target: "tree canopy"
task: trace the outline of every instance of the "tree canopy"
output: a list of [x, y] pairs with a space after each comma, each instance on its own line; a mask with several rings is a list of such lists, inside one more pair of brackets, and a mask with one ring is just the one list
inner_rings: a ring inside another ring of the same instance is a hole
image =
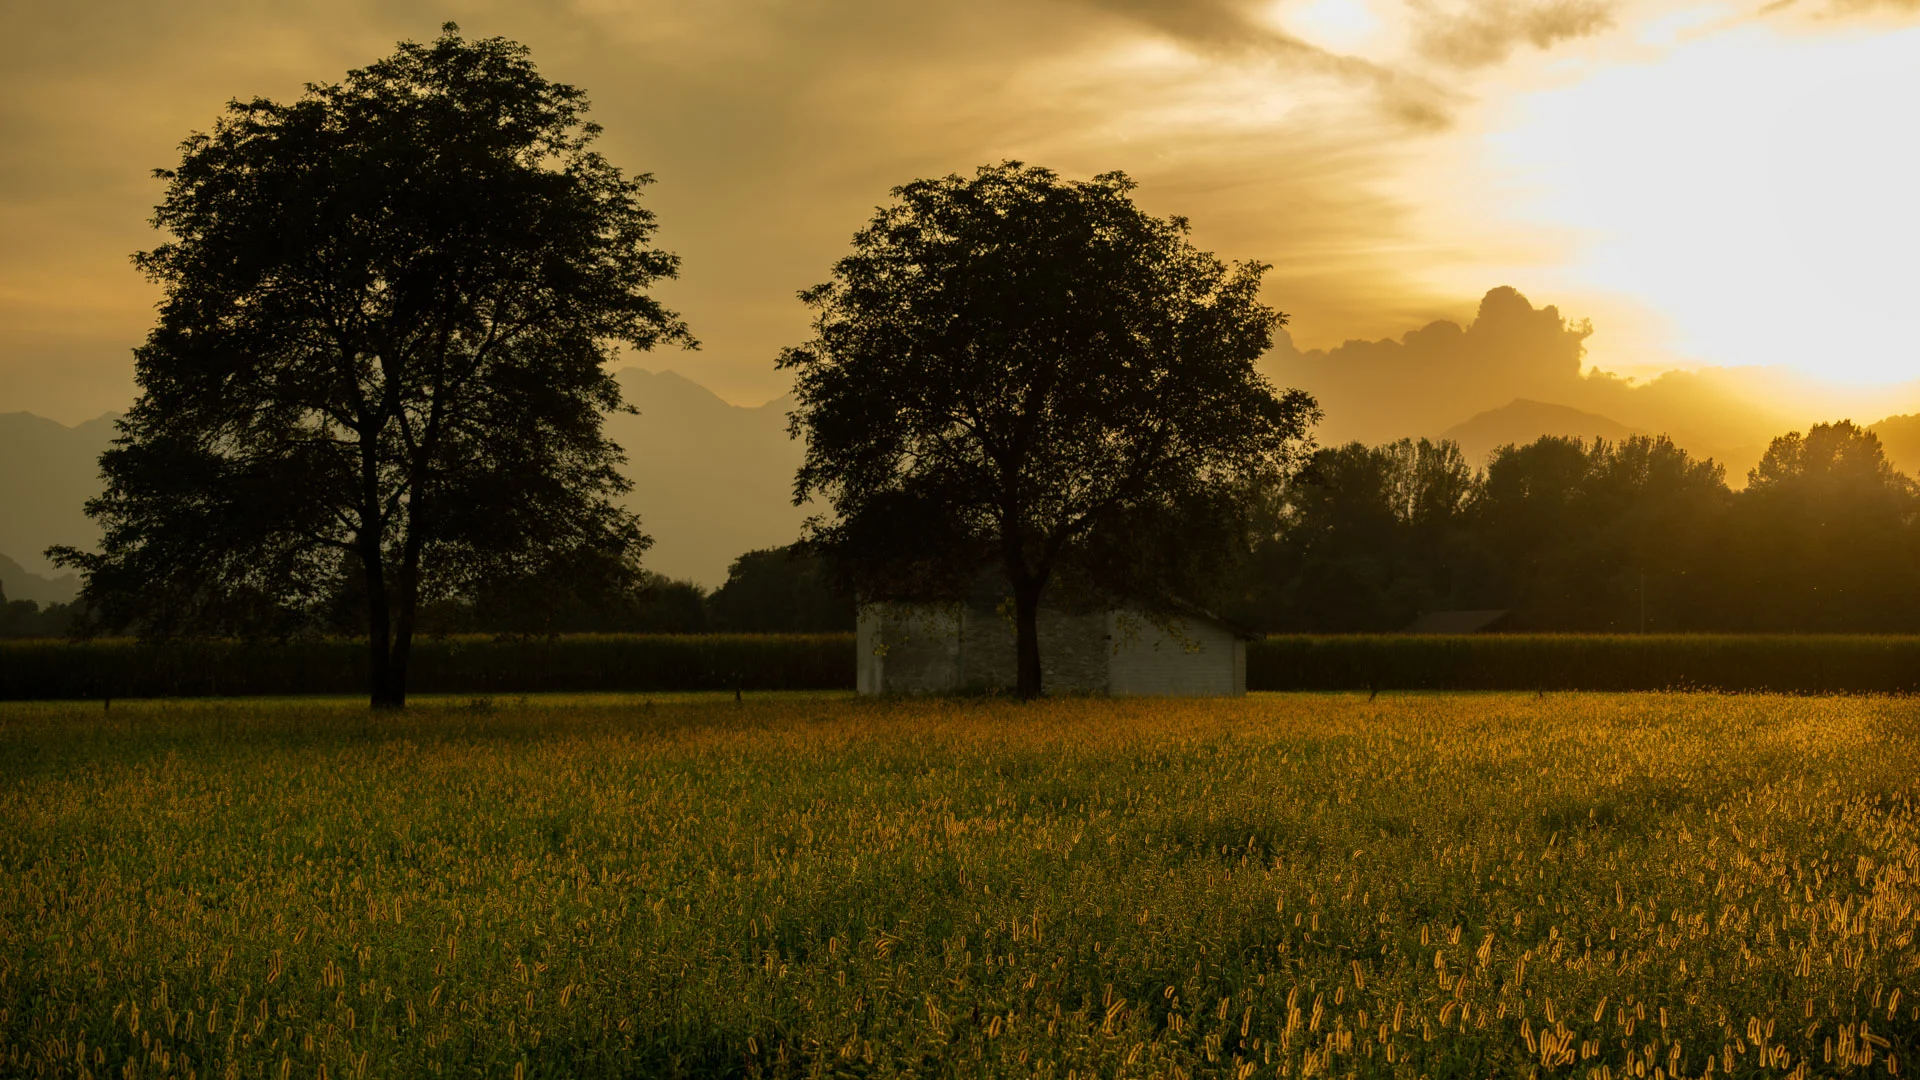
[[290, 634], [319, 623], [343, 604], [361, 612], [368, 636], [373, 702], [403, 704], [410, 646], [421, 604], [529, 578], [589, 582], [601, 593], [641, 586], [638, 556], [648, 542], [636, 519], [611, 501], [626, 488], [619, 449], [602, 435], [603, 415], [625, 406], [604, 366], [616, 347], [692, 341], [683, 324], [645, 291], [677, 270], [675, 257], [651, 247], [655, 219], [638, 201], [648, 176], [627, 176], [595, 152], [584, 93], [540, 76], [524, 47], [501, 39], [465, 40], [451, 23], [431, 44], [402, 43], [392, 55], [289, 102], [234, 101], [211, 131], [187, 138], [152, 223], [172, 237], [135, 260], [166, 291], [156, 326], [136, 353], [139, 397], [101, 463], [109, 486], [88, 508], [105, 527], [99, 554], [57, 548], [58, 561], [86, 572], [84, 599], [95, 627], [147, 633]]
[[1906, 629], [1913, 626], [1920, 606], [1920, 533], [1916, 533], [1916, 516], [1920, 514], [1920, 487], [1891, 467], [1876, 436], [1844, 420], [1775, 438], [1750, 476], [1729, 532], [1729, 557], [1722, 570], [1738, 577], [1728, 584], [1754, 597], [1753, 621], [1761, 628], [1809, 631]]
[[708, 599], [716, 629], [741, 632], [818, 633], [854, 630], [855, 616], [851, 598], [835, 588], [819, 556], [789, 547], [749, 550], [732, 561], [727, 580]]
[[1721, 465], [1692, 457], [1666, 437], [1633, 436], [1618, 443], [1549, 437], [1496, 449], [1482, 470], [1471, 470], [1450, 443], [1352, 444], [1320, 450], [1300, 470], [1264, 491], [1262, 523], [1224, 609], [1249, 626], [1270, 631], [1394, 631], [1428, 611], [1466, 608], [1508, 608], [1512, 629], [1565, 631], [1908, 632], [1920, 629], [1920, 489], [1890, 466], [1873, 434], [1842, 421], [1777, 437], [1741, 491], [1730, 490]]
[[1020, 695], [1041, 693], [1036, 615], [1043, 592], [1153, 598], [1191, 592], [1225, 569], [1244, 527], [1255, 482], [1288, 466], [1315, 414], [1312, 399], [1297, 391], [1276, 392], [1253, 367], [1285, 317], [1258, 300], [1263, 265], [1226, 263], [1190, 244], [1186, 220], [1146, 215], [1129, 198], [1135, 184], [1120, 172], [1071, 183], [1042, 168], [1011, 162], [897, 188], [822, 284], [801, 294], [815, 314], [813, 340], [785, 351], [780, 364], [797, 372], [792, 430], [807, 441], [794, 496], [824, 495], [834, 514], [811, 521], [807, 540], [841, 566], [865, 600], [961, 595], [985, 566], [1004, 576], [1015, 614]]

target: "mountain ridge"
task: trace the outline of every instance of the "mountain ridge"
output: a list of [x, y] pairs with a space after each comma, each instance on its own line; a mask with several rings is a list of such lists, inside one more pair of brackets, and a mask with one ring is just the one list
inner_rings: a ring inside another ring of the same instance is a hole
[[[1323, 446], [1355, 440], [1375, 444], [1403, 437], [1453, 437], [1478, 467], [1496, 446], [1550, 434], [1616, 439], [1637, 433], [1666, 434], [1696, 457], [1710, 457], [1726, 467], [1729, 482], [1738, 486], [1773, 437], [1847, 414], [1842, 396], [1796, 391], [1781, 373], [1746, 369], [1679, 370], [1640, 382], [1584, 368], [1586, 324], [1570, 324], [1553, 305], [1537, 308], [1516, 289], [1489, 290], [1469, 325], [1437, 320], [1394, 339], [1347, 342], [1332, 349], [1299, 350], [1283, 329], [1257, 367], [1277, 386], [1302, 388], [1318, 397], [1326, 417], [1313, 434]], [[606, 432], [628, 455], [623, 472], [634, 484], [625, 501], [656, 541], [643, 561], [653, 571], [713, 588], [724, 581], [730, 561], [747, 551], [790, 543], [813, 508], [792, 505], [792, 479], [802, 459], [802, 446], [786, 434], [791, 394], [750, 406], [729, 403], [697, 380], [671, 368], [627, 366], [613, 373], [638, 414], [608, 417]], [[59, 578], [42, 553], [50, 543], [92, 547], [100, 534], [82, 508], [99, 487], [97, 459], [113, 438], [113, 413], [71, 427], [27, 412], [0, 413], [0, 552], [46, 584], [22, 582], [22, 588], [44, 590]], [[1904, 387], [1885, 394], [1886, 418], [1873, 426], [1902, 470], [1920, 469], [1920, 398], [1902, 414]]]
[[[608, 416], [606, 432], [628, 455], [623, 472], [635, 485], [622, 502], [636, 511], [655, 542], [642, 561], [654, 571], [711, 588], [724, 582], [730, 562], [745, 551], [788, 544], [797, 538], [807, 509], [791, 506], [791, 480], [801, 460], [800, 447], [786, 436], [786, 414], [793, 402], [787, 395], [755, 406], [732, 405], [696, 381], [675, 371], [627, 367], [614, 373], [627, 400], [640, 413]], [[0, 579], [10, 598], [52, 602], [70, 600], [78, 580], [56, 570], [43, 554], [54, 543], [90, 548], [98, 544], [99, 530], [84, 514], [84, 502], [100, 490], [97, 459], [114, 437], [115, 412], [72, 426], [27, 412], [0, 413], [0, 523], [0, 553], [11, 566]]]
[[1506, 405], [1484, 411], [1443, 431], [1439, 437], [1457, 442], [1469, 462], [1482, 467], [1495, 449], [1510, 444], [1525, 444], [1546, 435], [1586, 439], [1600, 438], [1616, 443], [1632, 436], [1649, 434], [1643, 430], [1620, 423], [1608, 417], [1569, 406], [1517, 397]]

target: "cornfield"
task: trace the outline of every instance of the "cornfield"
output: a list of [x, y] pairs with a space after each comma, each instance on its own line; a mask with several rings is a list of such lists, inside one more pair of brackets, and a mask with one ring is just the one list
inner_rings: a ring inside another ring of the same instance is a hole
[[1813, 693], [1912, 692], [1920, 689], [1920, 635], [1573, 634], [1275, 636], [1249, 645], [1248, 687], [1263, 690], [1535, 690], [1658, 691], [1688, 689], [1739, 692]]
[[[504, 638], [478, 634], [422, 638], [413, 648], [410, 687], [421, 693], [501, 694], [546, 692], [851, 689], [855, 683], [855, 655], [852, 634], [581, 634], [556, 637]], [[366, 643], [355, 639], [321, 638], [277, 644], [193, 640], [149, 644], [129, 639], [0, 641], [0, 700], [325, 694], [362, 694], [368, 687]]]
[[[1491, 634], [1466, 636], [1404, 635], [1275, 636], [1248, 644], [1248, 681], [1253, 690], [1703, 690], [1803, 693], [1913, 692], [1920, 689], [1920, 636]], [[655, 692], [713, 690], [852, 690], [858, 655], [853, 634], [584, 634], [545, 638], [499, 638], [471, 635], [421, 639], [415, 646], [411, 684], [418, 693], [490, 695], [565, 692]], [[313, 639], [273, 645], [208, 640], [149, 644], [125, 639], [0, 641], [0, 700], [25, 700], [365, 693], [366, 645], [352, 639]]]
[[1920, 1066], [1920, 830], [1917, 708], [1904, 699], [1672, 695], [1382, 693], [1185, 701], [875, 701], [805, 694], [445, 700], [389, 717], [342, 702], [276, 700], [0, 706], [0, 1075], [31, 1077], [803, 1076], [1288, 1077], [1892, 1077]]

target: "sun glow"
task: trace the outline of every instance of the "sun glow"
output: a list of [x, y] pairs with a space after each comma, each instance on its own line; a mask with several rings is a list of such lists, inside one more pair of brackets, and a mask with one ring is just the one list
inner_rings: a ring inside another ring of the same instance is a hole
[[1680, 43], [1656, 61], [1617, 68], [1523, 99], [1516, 123], [1487, 142], [1492, 168], [1514, 176], [1525, 195], [1507, 210], [1519, 225], [1577, 230], [1578, 250], [1561, 276], [1573, 287], [1637, 298], [1672, 327], [1674, 352], [1698, 361], [1726, 365], [1779, 364], [1818, 378], [1862, 387], [1920, 378], [1920, 348], [1911, 336], [1909, 312], [1920, 289], [1920, 202], [1920, 138], [1916, 140], [1910, 102], [1920, 99], [1920, 28], [1883, 34], [1830, 33], [1810, 38], [1750, 27]]

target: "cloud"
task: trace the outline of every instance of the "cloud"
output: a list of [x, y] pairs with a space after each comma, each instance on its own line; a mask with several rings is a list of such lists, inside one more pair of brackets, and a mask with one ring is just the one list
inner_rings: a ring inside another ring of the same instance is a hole
[[1434, 435], [1476, 414], [1524, 398], [1563, 404], [1580, 380], [1589, 327], [1571, 324], [1551, 305], [1537, 309], [1515, 289], [1504, 287], [1487, 292], [1474, 319], [1466, 327], [1449, 320], [1434, 321], [1397, 339], [1347, 341], [1334, 349], [1300, 352], [1285, 339], [1269, 358], [1269, 374], [1278, 384], [1303, 388], [1317, 395], [1328, 419], [1322, 440], [1376, 442], [1404, 436]]
[[78, 0], [26, 10], [12, 24], [17, 62], [0, 68], [0, 136], [11, 148], [0, 174], [0, 403], [76, 420], [125, 406], [132, 392], [130, 352], [150, 322], [154, 293], [128, 265], [127, 254], [156, 242], [146, 222], [161, 191], [148, 172], [176, 160], [179, 140], [210, 125], [229, 97], [296, 97], [304, 81], [329, 81], [386, 53], [399, 38], [429, 39], [451, 17], [471, 36], [503, 35], [527, 43], [544, 74], [585, 88], [606, 131], [601, 148], [620, 167], [657, 177], [645, 200], [660, 215], [660, 244], [684, 257], [682, 278], [659, 289], [707, 345], [699, 355], [663, 360], [737, 402], [764, 402], [786, 388], [771, 359], [806, 330], [796, 290], [817, 282], [893, 185], [1015, 156], [1079, 176], [1121, 168], [1142, 180], [1141, 201], [1156, 213], [1189, 215], [1205, 242], [1227, 256], [1275, 262], [1271, 295], [1314, 336], [1350, 334], [1434, 305], [1403, 256], [1413, 243], [1403, 206], [1379, 194], [1417, 124], [1432, 127], [1451, 103], [1438, 88], [1364, 61], [1335, 55], [1282, 33], [1246, 4], [1108, 0], [779, 3], [772, 0], [576, 0], [564, 6], [502, 0], [296, 0], [264, 7], [244, 0], [186, 0], [160, 7], [128, 0]]
[[[660, 217], [659, 243], [683, 257], [683, 277], [659, 290], [707, 345], [699, 355], [662, 360], [736, 402], [763, 402], [786, 389], [771, 359], [806, 330], [795, 290], [817, 282], [893, 185], [1015, 157], [1079, 176], [1120, 168], [1142, 181], [1138, 199], [1154, 213], [1188, 215], [1201, 242], [1225, 256], [1273, 263], [1268, 292], [1304, 343], [1380, 334], [1457, 309], [1458, 267], [1525, 263], [1549, 238], [1508, 259], [1518, 232], [1477, 235], [1474, 214], [1419, 210], [1455, 188], [1481, 190], [1454, 162], [1475, 119], [1472, 93], [1504, 92], [1483, 70], [1499, 58], [1601, 32], [1616, 16], [1601, 0], [1368, 0], [1385, 27], [1360, 58], [1288, 32], [1286, 0], [835, 0], [566, 0], [289, 0], [265, 6], [248, 0], [75, 0], [24, 7], [9, 21], [11, 61], [0, 73], [0, 329], [0, 403], [76, 420], [124, 406], [132, 390], [129, 350], [150, 322], [154, 293], [127, 264], [127, 254], [156, 241], [145, 223], [160, 192], [148, 171], [176, 160], [179, 139], [210, 124], [228, 97], [295, 97], [304, 81], [330, 81], [453, 18], [472, 36], [502, 35], [527, 43], [543, 73], [588, 91], [610, 161], [658, 179], [645, 198]], [[1655, 0], [1618, 0], [1622, 28]], [[1911, 10], [1920, 0], [1882, 0], [1879, 10]], [[1865, 8], [1869, 0], [1802, 0]]]
[[1416, 130], [1432, 131], [1447, 128], [1460, 99], [1447, 88], [1418, 73], [1326, 49], [1276, 27], [1248, 0], [1085, 0], [1091, 7], [1138, 23], [1192, 48], [1237, 57], [1260, 57], [1302, 73], [1332, 77], [1371, 90], [1387, 115]]
[[1920, 14], [1920, 0], [1818, 0], [1774, 0], [1760, 9], [1761, 16], [1791, 13], [1819, 17], [1847, 17], [1886, 13], [1901, 14]]
[[1444, 12], [1429, 0], [1409, 0], [1417, 15], [1416, 48], [1424, 58], [1457, 69], [1478, 69], [1503, 62], [1518, 48], [1526, 44], [1543, 51], [1561, 43], [1589, 37], [1613, 28], [1617, 16], [1614, 0], [1548, 0], [1539, 3], [1526, 0], [1475, 0], [1463, 11]]
[[[1284, 335], [1262, 366], [1276, 385], [1303, 388], [1317, 396], [1326, 418], [1316, 434], [1322, 445], [1358, 440], [1374, 444], [1404, 437], [1435, 437], [1479, 419], [1463, 430], [1496, 428], [1502, 439], [1529, 439], [1540, 434], [1603, 434], [1621, 427], [1669, 436], [1695, 456], [1716, 458], [1737, 482], [1777, 434], [1844, 417], [1871, 419], [1920, 406], [1920, 384], [1878, 388], [1867, 394], [1847, 394], [1780, 367], [1715, 367], [1670, 371], [1642, 381], [1584, 368], [1591, 325], [1566, 319], [1555, 305], [1536, 307], [1516, 289], [1503, 287], [1487, 292], [1471, 322], [1435, 321], [1394, 339], [1349, 341], [1332, 349], [1299, 350]], [[1604, 419], [1608, 425], [1567, 419], [1573, 410]], [[1547, 425], [1529, 435], [1514, 425]]]

